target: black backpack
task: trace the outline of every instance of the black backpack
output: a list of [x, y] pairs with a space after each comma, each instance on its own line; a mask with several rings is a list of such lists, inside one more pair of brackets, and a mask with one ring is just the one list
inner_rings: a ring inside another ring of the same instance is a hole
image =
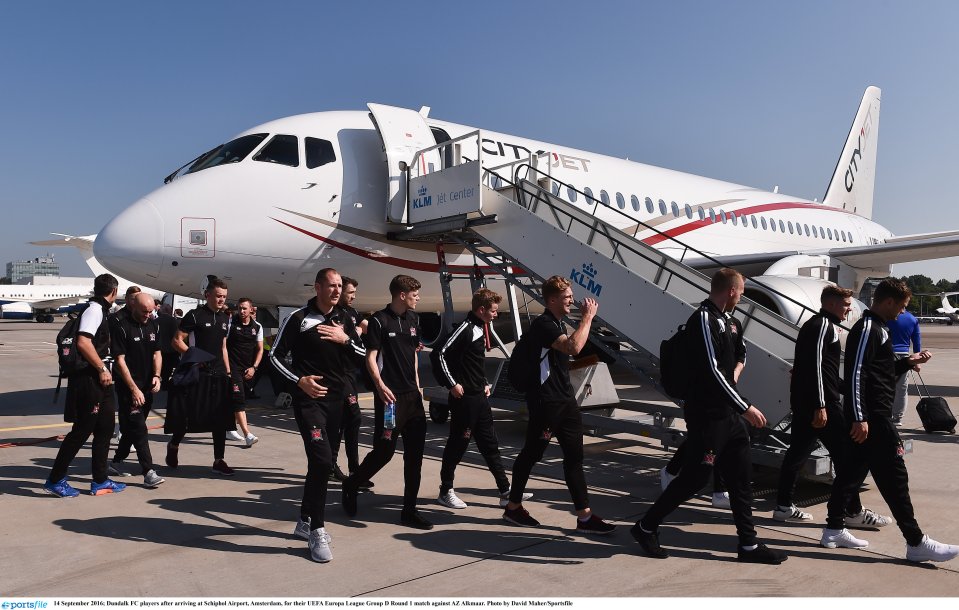
[[57, 401], [62, 384], [62, 380], [78, 373], [86, 369], [90, 366], [86, 359], [82, 357], [77, 349], [77, 340], [81, 317], [86, 308], [76, 311], [76, 315], [71, 315], [68, 320], [58, 333], [56, 339], [56, 346], [59, 369], [58, 381], [53, 402]]
[[530, 338], [528, 332], [519, 339], [514, 347], [508, 363], [507, 373], [509, 382], [515, 390], [524, 393], [529, 392], [535, 385], [539, 385], [539, 373], [540, 365], [543, 359], [537, 352], [539, 351]]
[[684, 362], [688, 366], [690, 353], [689, 344], [689, 333], [685, 324], [679, 326], [675, 334], [669, 338], [661, 342], [660, 349], [660, 381], [663, 388], [670, 397], [679, 400], [686, 400], [689, 396], [689, 376], [683, 374]]

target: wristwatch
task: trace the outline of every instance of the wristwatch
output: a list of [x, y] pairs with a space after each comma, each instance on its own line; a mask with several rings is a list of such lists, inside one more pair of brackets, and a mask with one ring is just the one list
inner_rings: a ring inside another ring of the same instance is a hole
[[107, 368], [105, 364], [101, 364], [101, 365], [98, 369], [99, 372], [102, 373], [107, 372], [108, 369]]

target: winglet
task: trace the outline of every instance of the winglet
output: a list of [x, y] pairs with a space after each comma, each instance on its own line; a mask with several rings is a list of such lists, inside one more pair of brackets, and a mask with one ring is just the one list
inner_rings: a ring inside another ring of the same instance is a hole
[[87, 265], [96, 276], [108, 272], [99, 262], [95, 257], [93, 253], [93, 244], [97, 234], [82, 236], [76, 236], [58, 233], [50, 233], [60, 237], [59, 239], [36, 241], [28, 242], [32, 245], [43, 246], [68, 246], [75, 247], [83, 257]]
[[878, 138], [881, 91], [878, 87], [870, 86], [866, 90], [823, 200], [823, 204], [845, 210], [866, 218], [871, 218], [872, 213]]

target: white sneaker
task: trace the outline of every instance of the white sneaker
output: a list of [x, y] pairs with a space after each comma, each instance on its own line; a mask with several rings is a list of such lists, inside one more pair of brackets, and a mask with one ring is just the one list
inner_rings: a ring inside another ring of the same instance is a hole
[[813, 520], [813, 516], [809, 513], [803, 511], [793, 505], [787, 508], [777, 507], [773, 512], [773, 519], [782, 522], [808, 522]]
[[[509, 504], [509, 500], [510, 490], [504, 492], [499, 494], [499, 503], [501, 507], [505, 507]], [[533, 498], [535, 494], [528, 492], [524, 492], [522, 496], [521, 502], [525, 502]]]
[[228, 431], [226, 435], [228, 439], [241, 442], [245, 441], [244, 437], [240, 435], [240, 433], [235, 430], [230, 430], [232, 431]]
[[664, 466], [660, 471], [660, 480], [661, 490], [665, 491], [665, 489], [670, 485], [671, 481], [675, 479], [677, 475], [673, 475], [667, 472], [666, 468]]
[[309, 517], [305, 521], [300, 518], [297, 522], [293, 533], [295, 537], [296, 536], [305, 540], [310, 540], [310, 532], [311, 530]]
[[880, 515], [869, 509], [865, 508], [858, 515], [845, 517], [844, 522], [847, 527], [860, 528], [882, 528], [892, 523], [892, 518], [886, 516]]
[[329, 562], [333, 558], [330, 546], [332, 539], [323, 527], [310, 531], [308, 544], [312, 560], [322, 563]]
[[907, 544], [906, 551], [906, 560], [914, 562], [921, 562], [925, 561], [942, 562], [951, 560], [959, 555], [959, 546], [940, 543], [925, 535], [919, 545], [913, 546]]
[[246, 445], [248, 448], [251, 447], [259, 441], [258, 437], [257, 437], [251, 433], [249, 433], [245, 438]]
[[440, 504], [449, 508], [458, 509], [466, 509], [468, 505], [456, 496], [454, 489], [451, 488], [444, 494], [441, 487], [441, 491], [437, 499]]
[[158, 475], [155, 470], [151, 469], [144, 476], [144, 485], [149, 488], [156, 488], [161, 484], [165, 482], [165, 479]]
[[862, 549], [867, 548], [869, 544], [868, 541], [859, 539], [854, 536], [845, 528], [840, 530], [824, 528], [820, 542], [821, 546], [827, 548], [839, 548]]
[[712, 506], [716, 508], [720, 508], [727, 509], [731, 508], [731, 506], [728, 492], [714, 492], [712, 495]]

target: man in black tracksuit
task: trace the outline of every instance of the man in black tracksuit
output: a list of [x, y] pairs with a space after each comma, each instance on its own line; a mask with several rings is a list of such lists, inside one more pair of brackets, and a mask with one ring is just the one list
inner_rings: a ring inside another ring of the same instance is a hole
[[[374, 402], [375, 422], [372, 450], [364, 459], [355, 473], [343, 482], [342, 501], [345, 512], [352, 517], [357, 513], [357, 494], [361, 483], [369, 480], [393, 458], [399, 436], [403, 435], [404, 449], [404, 498], [400, 521], [403, 525], [419, 529], [432, 529], [433, 525], [419, 514], [416, 508], [427, 429], [426, 416], [419, 384], [417, 352], [420, 348], [420, 332], [418, 316], [414, 310], [419, 300], [420, 282], [411, 276], [397, 275], [390, 283], [391, 303], [371, 317], [365, 339], [367, 350], [366, 365], [375, 386]], [[385, 417], [390, 404], [394, 411], [394, 417], [386, 422]]]
[[456, 496], [454, 489], [454, 472], [473, 438], [495, 480], [501, 500], [507, 500], [510, 486], [501, 458], [488, 399], [490, 387], [485, 375], [485, 355], [489, 345], [489, 326], [496, 317], [502, 297], [489, 289], [482, 288], [473, 295], [470, 312], [462, 323], [458, 326], [439, 350], [440, 370], [433, 372], [437, 379], [450, 390], [449, 406], [451, 414], [450, 431], [442, 459], [440, 494], [437, 502], [450, 508], [463, 509], [468, 505]]
[[135, 449], [146, 487], [154, 488], [165, 481], [155, 472], [148, 436], [147, 419], [153, 404], [153, 395], [160, 390], [162, 361], [159, 342], [159, 331], [157, 321], [149, 314], [153, 310], [154, 302], [151, 296], [142, 292], [130, 296], [126, 305], [117, 315], [110, 318], [111, 351], [115, 361], [117, 401], [121, 435], [111, 466], [111, 474], [121, 475], [123, 461], [130, 455], [131, 447]]
[[[897, 360], [886, 322], [896, 318], [905, 308], [911, 298], [911, 290], [900, 280], [888, 278], [879, 283], [874, 293], [872, 305], [853, 327], [847, 340], [847, 355], [845, 361], [845, 414], [850, 426], [848, 447], [850, 467], [838, 472], [828, 504], [827, 526], [823, 533], [823, 543], [842, 530], [848, 500], [869, 469], [883, 498], [889, 506], [907, 543], [906, 559], [910, 561], [947, 561], [959, 555], [959, 546], [942, 544], [924, 535], [915, 518], [908, 487], [908, 474], [905, 466], [903, 445], [892, 419], [896, 380], [909, 369], [917, 367], [931, 358], [931, 354], [926, 351]], [[836, 544], [858, 548], [868, 545], [867, 541], [857, 540], [855, 545]]]
[[[852, 306], [852, 291], [829, 284], [821, 293], [821, 311], [803, 325], [797, 337], [790, 390], [792, 417], [789, 447], [781, 465], [776, 508], [772, 517], [779, 522], [812, 522], [813, 516], [794, 506], [792, 499], [799, 472], [804, 462], [820, 441], [827, 449], [837, 471], [847, 468], [846, 452], [848, 427], [842, 410], [841, 381], [839, 372], [841, 353], [839, 324], [845, 320]], [[882, 527], [891, 522], [888, 518], [862, 507], [857, 488], [851, 495], [846, 510], [845, 524], [852, 526]], [[855, 539], [848, 532], [839, 534], [842, 539], [826, 541], [830, 546]]]
[[85, 360], [89, 366], [69, 376], [64, 417], [65, 421], [73, 423], [72, 429], [63, 440], [48, 478], [43, 487], [47, 492], [60, 497], [75, 497], [80, 493], [70, 486], [66, 479], [70, 464], [88, 438], [93, 434], [91, 495], [101, 495], [123, 491], [125, 484], [113, 482], [108, 476], [108, 452], [114, 427], [115, 407], [112, 375], [109, 368], [110, 359], [110, 336], [107, 318], [111, 306], [116, 299], [118, 282], [111, 274], [102, 274], [94, 280], [94, 296], [80, 316], [76, 345], [77, 355]]
[[[303, 441], [308, 463], [300, 517], [293, 534], [308, 539], [312, 560], [326, 563], [333, 558], [329, 546], [330, 538], [325, 529], [325, 505], [330, 470], [332, 466], [332, 454], [329, 442], [331, 429], [338, 426], [345, 392], [348, 388], [348, 371], [353, 365], [353, 358], [365, 354], [352, 323], [337, 306], [342, 290], [341, 276], [333, 269], [325, 268], [318, 272], [315, 283], [316, 297], [285, 321], [272, 346], [270, 357], [275, 369], [296, 385], [293, 391], [294, 415]], [[285, 361], [288, 354], [292, 356], [292, 366]]]
[[[352, 366], [349, 370], [347, 382], [348, 386], [344, 393], [344, 403], [340, 426], [335, 430], [331, 430], [331, 447], [333, 458], [331, 478], [340, 482], [345, 481], [347, 477], [338, 466], [337, 461], [341, 439], [344, 443], [349, 473], [354, 473], [359, 467], [358, 445], [360, 428], [362, 421], [358, 398], [357, 366]], [[358, 286], [358, 281], [349, 277], [342, 277], [343, 291], [338, 305], [352, 323], [359, 337], [363, 336], [368, 323], [352, 306]], [[359, 486], [366, 488], [373, 487], [372, 481], [365, 481]]]
[[732, 374], [737, 364], [736, 341], [725, 314], [734, 310], [744, 290], [743, 276], [733, 269], [723, 268], [713, 276], [709, 296], [689, 319], [686, 326], [689, 355], [690, 394], [684, 406], [688, 435], [685, 459], [680, 472], [645, 515], [630, 531], [649, 556], [664, 558], [669, 555], [659, 544], [658, 527], [666, 517], [705, 485], [716, 467], [720, 468], [723, 480], [729, 489], [730, 503], [739, 538], [738, 560], [743, 562], [778, 564], [787, 559], [786, 554], [758, 542], [751, 514], [751, 456], [746, 422], [758, 428], [765, 426], [765, 416], [736, 390]]
[[521, 526], [536, 527], [541, 524], [523, 507], [523, 501], [530, 497], [524, 490], [534, 465], [541, 460], [554, 435], [562, 448], [564, 477], [577, 516], [576, 531], [585, 534], [610, 535], [616, 527], [591, 511], [583, 464], [584, 456], [582, 419], [569, 374], [569, 358], [580, 353], [588, 339], [592, 322], [598, 310], [598, 304], [593, 298], [585, 298], [580, 306], [581, 320], [575, 331], [568, 334], [562, 319], [570, 314], [574, 300], [571, 281], [567, 278], [553, 275], [544, 282], [542, 290], [546, 311], [534, 320], [526, 334], [538, 358], [537, 375], [526, 394], [529, 416], [524, 446], [514, 462], [512, 486], [503, 516], [505, 520]]

